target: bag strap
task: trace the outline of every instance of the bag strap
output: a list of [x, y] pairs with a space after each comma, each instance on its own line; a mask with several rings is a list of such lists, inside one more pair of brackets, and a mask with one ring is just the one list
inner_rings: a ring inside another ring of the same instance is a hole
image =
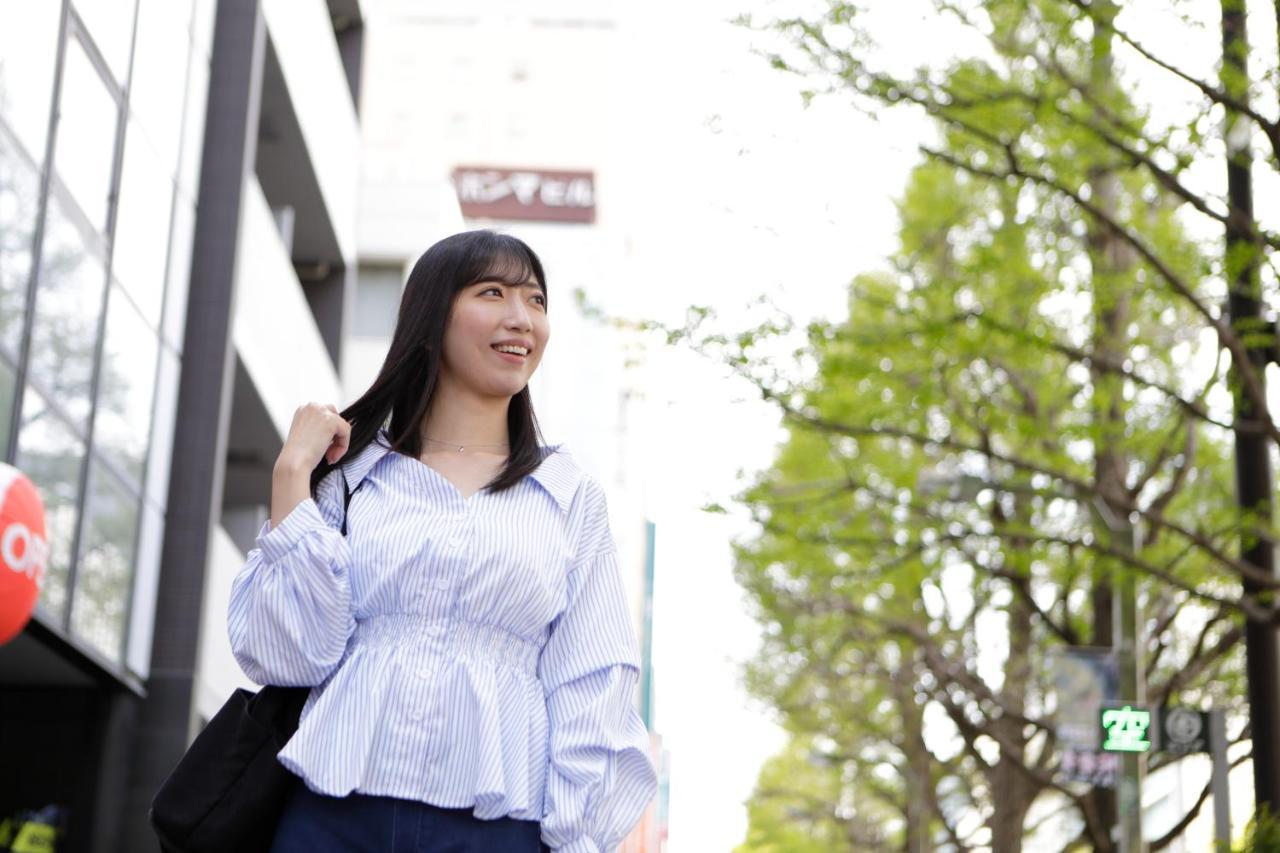
[[[342, 480], [344, 488], [344, 511], [341, 532], [344, 537], [347, 535], [347, 512], [353, 492], [350, 488], [345, 476], [345, 470], [342, 470], [340, 476]], [[357, 491], [363, 484], [363, 480], [356, 489]]]

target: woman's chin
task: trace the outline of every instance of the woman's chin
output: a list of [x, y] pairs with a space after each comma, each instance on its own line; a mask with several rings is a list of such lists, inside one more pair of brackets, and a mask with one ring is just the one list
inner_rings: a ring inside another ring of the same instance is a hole
[[508, 382], [499, 382], [493, 383], [485, 388], [483, 393], [487, 396], [498, 398], [510, 399], [520, 393], [528, 385], [527, 381], [519, 382], [510, 381]]

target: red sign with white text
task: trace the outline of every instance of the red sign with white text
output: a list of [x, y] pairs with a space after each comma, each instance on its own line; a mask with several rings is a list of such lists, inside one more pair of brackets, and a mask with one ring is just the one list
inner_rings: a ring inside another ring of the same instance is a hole
[[593, 223], [595, 219], [595, 190], [593, 173], [584, 171], [558, 171], [481, 167], [456, 167], [452, 175], [463, 217], [555, 222]]

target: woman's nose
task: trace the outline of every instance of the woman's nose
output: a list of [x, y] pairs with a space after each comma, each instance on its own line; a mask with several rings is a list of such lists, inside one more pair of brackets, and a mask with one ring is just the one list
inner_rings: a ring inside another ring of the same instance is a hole
[[508, 309], [506, 315], [506, 325], [510, 328], [516, 328], [526, 330], [530, 329], [532, 326], [528, 307], [519, 299], [512, 299], [508, 301]]

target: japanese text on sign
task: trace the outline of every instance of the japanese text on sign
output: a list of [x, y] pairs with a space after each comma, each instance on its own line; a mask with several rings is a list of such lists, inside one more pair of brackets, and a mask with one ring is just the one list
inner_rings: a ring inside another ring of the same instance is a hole
[[595, 221], [595, 189], [593, 173], [587, 172], [548, 171], [532, 169], [509, 169], [478, 167], [458, 167], [452, 175], [462, 213], [465, 217], [589, 223]]

